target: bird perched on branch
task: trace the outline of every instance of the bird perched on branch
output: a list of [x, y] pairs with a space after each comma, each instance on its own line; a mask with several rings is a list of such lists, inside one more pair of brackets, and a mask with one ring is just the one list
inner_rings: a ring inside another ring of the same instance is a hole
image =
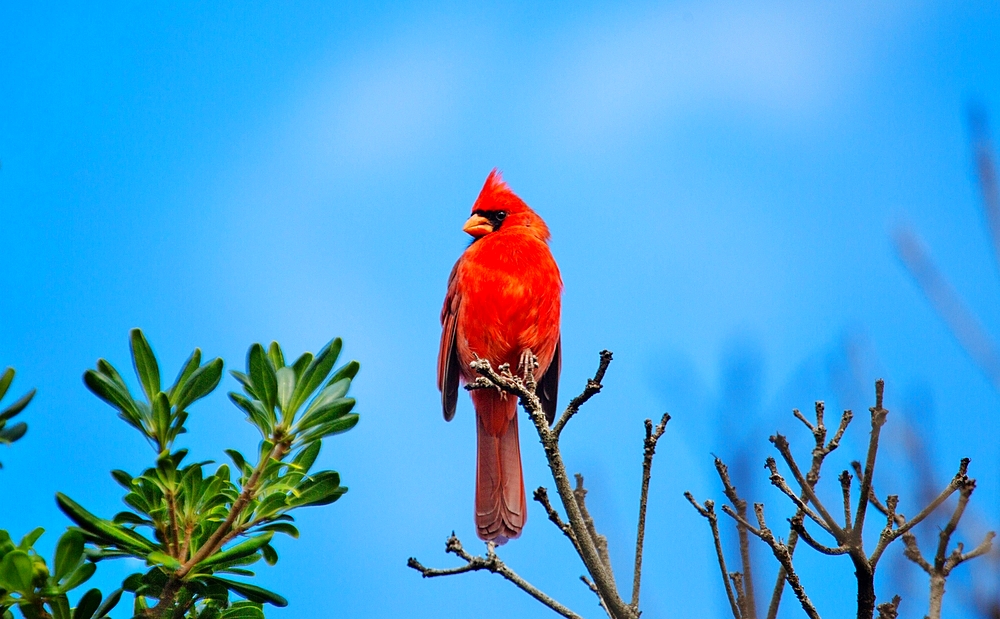
[[[476, 376], [469, 364], [478, 357], [489, 361], [494, 368], [506, 363], [520, 372], [536, 358], [537, 393], [550, 424], [554, 416], [561, 360], [560, 329], [561, 275], [548, 247], [549, 231], [543, 220], [509, 188], [495, 168], [488, 176], [463, 230], [474, 238], [452, 269], [441, 315], [443, 329], [438, 358], [438, 381], [445, 420], [451, 421], [455, 413], [459, 383], [475, 381]], [[470, 392], [476, 413], [478, 441], [475, 510], [477, 533], [481, 539], [501, 544], [519, 536], [528, 516], [518, 440], [517, 398], [495, 389], [478, 389]]]

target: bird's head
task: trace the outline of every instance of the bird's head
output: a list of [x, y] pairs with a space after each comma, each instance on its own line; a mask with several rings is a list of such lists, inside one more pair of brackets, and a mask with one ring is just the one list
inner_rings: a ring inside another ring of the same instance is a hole
[[523, 232], [525, 228], [541, 240], [547, 242], [550, 235], [545, 223], [527, 204], [516, 195], [502, 179], [501, 172], [494, 168], [490, 173], [481, 191], [472, 208], [472, 214], [463, 227], [464, 231], [477, 239], [496, 232], [518, 230]]

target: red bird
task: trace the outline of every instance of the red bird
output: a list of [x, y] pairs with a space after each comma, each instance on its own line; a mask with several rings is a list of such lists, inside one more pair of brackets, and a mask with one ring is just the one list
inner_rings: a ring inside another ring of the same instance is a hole
[[[441, 315], [443, 329], [438, 361], [438, 381], [445, 420], [450, 421], [455, 414], [459, 382], [470, 382], [477, 378], [469, 364], [478, 357], [488, 360], [494, 368], [505, 363], [520, 370], [533, 353], [537, 358], [538, 394], [550, 423], [554, 417], [561, 360], [560, 331], [561, 275], [548, 246], [549, 231], [543, 220], [507, 186], [496, 169], [489, 174], [463, 230], [474, 238], [452, 269]], [[501, 544], [519, 536], [528, 516], [518, 439], [517, 398], [491, 388], [470, 392], [476, 412], [478, 438], [475, 513], [478, 537]]]

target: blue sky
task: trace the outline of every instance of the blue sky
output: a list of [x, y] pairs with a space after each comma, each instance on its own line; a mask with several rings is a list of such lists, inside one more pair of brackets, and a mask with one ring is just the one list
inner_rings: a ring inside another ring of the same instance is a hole
[[[767, 435], [778, 427], [805, 445], [788, 412], [820, 400], [865, 411], [875, 377], [887, 378], [887, 407], [927, 429], [943, 478], [960, 456], [972, 456], [983, 519], [996, 522], [998, 395], [953, 339], [898, 261], [889, 238], [895, 226], [909, 225], [988, 329], [1000, 337], [1000, 279], [985, 229], [969, 148], [965, 109], [974, 100], [1000, 123], [1000, 8], [994, 3], [633, 3], [331, 5], [327, 3], [198, 5], [0, 6], [0, 365], [18, 368], [17, 391], [37, 386], [26, 439], [1, 453], [3, 488], [19, 497], [17, 508], [0, 510], [0, 526], [22, 533], [40, 522], [54, 532], [66, 525], [51, 496], [62, 490], [100, 514], [118, 512], [118, 491], [106, 470], [139, 467], [148, 448], [85, 389], [79, 377], [101, 356], [127, 369], [127, 330], [140, 325], [167, 367], [176, 369], [195, 345], [238, 370], [250, 343], [278, 339], [289, 353], [316, 349], [338, 334], [363, 368], [354, 388], [363, 420], [355, 430], [330, 442], [320, 461], [340, 471], [351, 490], [340, 503], [302, 514], [303, 539], [279, 543], [282, 562], [260, 578], [292, 601], [272, 616], [478, 617], [496, 607], [509, 616], [548, 616], [535, 602], [490, 574], [424, 582], [404, 565], [412, 554], [430, 566], [454, 563], [440, 551], [452, 529], [471, 547], [474, 445], [471, 405], [463, 395], [453, 424], [441, 420], [434, 376], [440, 306], [449, 269], [468, 241], [460, 228], [489, 169], [499, 166], [512, 187], [547, 220], [565, 283], [563, 394], [579, 390], [604, 347], [616, 353], [604, 391], [566, 431], [565, 458], [590, 480], [592, 507], [624, 581], [637, 497], [642, 418], [674, 415], [654, 468], [644, 601], [649, 616], [721, 616], [726, 613], [705, 527], [680, 495], [718, 496], [709, 453], [736, 453], [745, 442], [764, 455]], [[576, 576], [581, 568], [556, 531], [534, 509], [523, 537], [501, 551], [513, 568], [584, 615], [600, 612]], [[254, 433], [224, 396], [231, 380], [192, 411], [187, 442], [200, 459], [254, 445]], [[521, 424], [527, 487], [551, 483], [528, 424]], [[822, 608], [839, 609], [836, 587], [815, 584], [813, 594]], [[885, 482], [898, 481], [906, 505], [906, 466], [887, 465]], [[107, 566], [98, 576], [110, 588], [128, 566]], [[864, 439], [860, 423], [843, 459], [857, 458]], [[767, 479], [754, 482], [775, 513], [786, 507], [763, 487]], [[826, 567], [846, 582], [852, 570], [846, 560]], [[903, 603], [907, 615], [922, 612], [922, 593]]]

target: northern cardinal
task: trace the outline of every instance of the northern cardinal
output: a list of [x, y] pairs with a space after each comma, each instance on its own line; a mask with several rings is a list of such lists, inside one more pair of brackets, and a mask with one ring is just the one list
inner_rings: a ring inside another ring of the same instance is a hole
[[[438, 358], [438, 379], [444, 417], [449, 422], [455, 414], [459, 382], [471, 382], [476, 376], [469, 363], [478, 357], [489, 361], [494, 368], [505, 363], [522, 371], [533, 355], [537, 358], [537, 392], [550, 423], [554, 417], [561, 360], [560, 331], [560, 302], [562, 283], [559, 270], [548, 246], [549, 231], [543, 220], [509, 188], [495, 168], [488, 176], [463, 230], [474, 238], [452, 269], [441, 315], [443, 329]], [[501, 544], [519, 536], [526, 521], [527, 511], [518, 439], [517, 398], [494, 389], [481, 389], [470, 392], [476, 413], [478, 442], [475, 509], [476, 530], [481, 539]]]

